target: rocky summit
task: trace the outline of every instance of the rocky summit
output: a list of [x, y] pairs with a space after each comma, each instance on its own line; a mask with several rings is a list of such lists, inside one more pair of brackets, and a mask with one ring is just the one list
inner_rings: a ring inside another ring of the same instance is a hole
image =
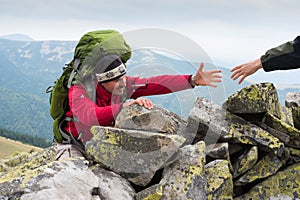
[[262, 83], [252, 85], [242, 89], [231, 96], [222, 105], [218, 105], [205, 98], [197, 97], [187, 120], [162, 108], [154, 107], [151, 111], [137, 105], [122, 110], [116, 121], [116, 127], [104, 127], [98, 126], [92, 127], [93, 138], [85, 144], [89, 160], [79, 157], [70, 158], [56, 161], [53, 146], [41, 152], [19, 153], [1, 160], [0, 165], [0, 200], [17, 199], [76, 199], [127, 200], [134, 199], [138, 200], [231, 199], [300, 199], [300, 132], [299, 128], [300, 114], [300, 93], [288, 93], [285, 105], [280, 105], [274, 85], [270, 83]]

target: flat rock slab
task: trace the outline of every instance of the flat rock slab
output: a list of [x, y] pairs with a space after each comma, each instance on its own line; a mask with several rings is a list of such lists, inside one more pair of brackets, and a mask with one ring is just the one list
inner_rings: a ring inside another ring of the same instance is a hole
[[154, 172], [174, 161], [181, 145], [186, 141], [183, 137], [176, 135], [168, 135], [159, 133], [135, 130], [120, 129], [108, 127], [94, 126], [91, 130], [93, 134], [92, 140], [86, 143], [86, 152], [96, 161], [117, 172], [134, 173], [145, 173]]
[[156, 106], [150, 110], [136, 104], [133, 105], [121, 110], [119, 114], [116, 119], [115, 127], [117, 128], [130, 129], [141, 130], [171, 134], [176, 134], [184, 127], [185, 127], [187, 122], [181, 117], [165, 109]]

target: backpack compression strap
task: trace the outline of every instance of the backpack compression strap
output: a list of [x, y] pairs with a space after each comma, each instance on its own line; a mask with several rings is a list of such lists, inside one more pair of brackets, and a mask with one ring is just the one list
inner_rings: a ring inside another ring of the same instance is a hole
[[73, 69], [71, 73], [69, 78], [67, 87], [70, 88], [74, 78], [78, 71], [78, 68], [80, 63], [80, 59], [75, 59], [73, 66]]

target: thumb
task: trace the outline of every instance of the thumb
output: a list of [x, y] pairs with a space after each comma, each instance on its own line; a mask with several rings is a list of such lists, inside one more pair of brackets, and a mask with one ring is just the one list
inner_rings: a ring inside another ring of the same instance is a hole
[[198, 73], [202, 72], [204, 67], [204, 63], [202, 61], [197, 71], [197, 73]]

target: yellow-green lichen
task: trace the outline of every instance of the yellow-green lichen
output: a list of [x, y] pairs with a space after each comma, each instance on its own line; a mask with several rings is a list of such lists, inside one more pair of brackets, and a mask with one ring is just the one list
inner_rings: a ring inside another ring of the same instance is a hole
[[156, 190], [155, 193], [150, 194], [146, 197], [143, 198], [143, 200], [160, 200], [162, 198], [163, 192], [163, 188], [161, 184]]
[[163, 193], [163, 186], [161, 184], [157, 184], [152, 186], [151, 186], [143, 190], [135, 195], [135, 199], [138, 200], [158, 200], [162, 199]]
[[29, 158], [27, 162], [19, 165], [2, 174], [0, 180], [0, 184], [7, 182], [12, 182], [16, 180], [20, 182], [20, 187], [25, 187], [26, 182], [32, 178], [36, 177], [41, 174], [42, 171], [46, 168], [50, 166], [55, 159], [55, 151], [52, 149], [48, 150], [46, 150], [40, 153], [38, 153]]
[[231, 123], [229, 132], [228, 137], [228, 139], [238, 141], [243, 144], [259, 145], [261, 147], [269, 151], [271, 151], [275, 154], [281, 155], [282, 151], [283, 151], [284, 145], [283, 143], [279, 141], [279, 139], [273, 136], [269, 133], [260, 128], [249, 123], [250, 124], [243, 124]]
[[258, 150], [257, 146], [253, 146], [246, 154], [244, 154], [238, 158], [236, 164], [235, 162], [233, 169], [234, 167], [234, 172], [233, 177], [235, 178], [240, 175], [244, 173], [253, 167], [257, 161], [258, 157]]
[[290, 155], [291, 155], [295, 156], [300, 157], [300, 149], [290, 148], [288, 146], [288, 148]]
[[270, 199], [273, 197], [283, 196], [288, 197], [292, 199], [295, 199], [299, 197], [300, 185], [300, 163], [295, 163], [297, 164], [292, 165], [285, 169], [268, 178], [254, 187], [249, 191], [249, 193], [243, 195], [235, 199], [248, 199], [253, 197], [257, 197], [257, 199]]
[[286, 123], [282, 121], [275, 116], [270, 113], [267, 113], [264, 117], [263, 122], [267, 124], [269, 126], [280, 131], [289, 135], [291, 139], [290, 140], [289, 145], [296, 146], [298, 146], [300, 143], [300, 131], [294, 127], [289, 125]]
[[24, 152], [20, 153], [20, 152], [14, 153], [13, 155], [2, 159], [0, 163], [0, 172], [4, 172], [10, 169], [11, 168], [23, 163], [32, 155], [33, 155], [32, 153]]
[[209, 163], [205, 169], [205, 173], [207, 176], [207, 184], [206, 188], [207, 194], [207, 198], [208, 200], [219, 199], [232, 199], [233, 191], [233, 185], [232, 176], [229, 170], [228, 161], [224, 160], [216, 160], [211, 163]]
[[[202, 157], [200, 156], [198, 161], [196, 165], [193, 165], [189, 166], [189, 170], [186, 172], [188, 173], [182, 172], [186, 174], [184, 175], [185, 179], [185, 184], [183, 188], [182, 189], [183, 191], [181, 192], [187, 191], [191, 184], [195, 176], [199, 176], [202, 177], [203, 175], [203, 165], [201, 164], [205, 163], [205, 157]], [[199, 143], [197, 151], [200, 152], [205, 152], [205, 149], [206, 147], [204, 142], [200, 142], [202, 143]]]
[[242, 96], [247, 96], [248, 99], [256, 101], [260, 101], [264, 99], [262, 96], [262, 94], [258, 87], [255, 85], [252, 87], [251, 87], [250, 91], [244, 90], [242, 90], [242, 94], [243, 92]]
[[286, 161], [281, 161], [278, 157], [270, 153], [265, 156], [251, 169], [247, 172], [241, 177], [236, 181], [235, 180], [235, 185], [245, 185], [245, 184], [253, 182], [253, 181], [265, 178], [275, 174], [283, 165], [285, 162]]
[[293, 117], [292, 112], [292, 108], [285, 107], [281, 106], [280, 108], [282, 109], [280, 110], [281, 116], [281, 121], [289, 125], [290, 126], [294, 127]]

